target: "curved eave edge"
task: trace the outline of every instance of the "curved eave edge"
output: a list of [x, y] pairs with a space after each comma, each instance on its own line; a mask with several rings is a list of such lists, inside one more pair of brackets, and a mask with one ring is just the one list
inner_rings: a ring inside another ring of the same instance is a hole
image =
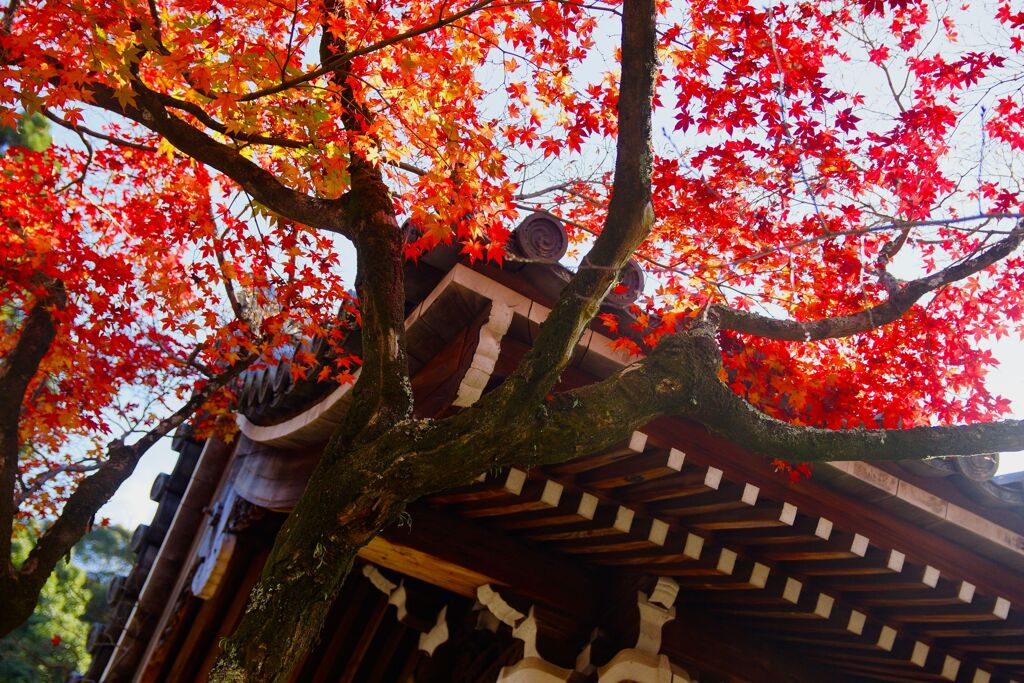
[[237, 419], [237, 423], [243, 435], [255, 442], [286, 449], [295, 449], [312, 447], [323, 443], [339, 423], [345, 412], [349, 401], [352, 384], [346, 384], [338, 387], [326, 397], [301, 413], [283, 422], [271, 425], [259, 425], [240, 414]]
[[[240, 414], [236, 421], [243, 435], [256, 442], [287, 449], [308, 448], [322, 444], [339, 424], [348, 405], [352, 383], [338, 387], [326, 397], [301, 413], [285, 421], [271, 425], [259, 425]], [[549, 308], [510, 288], [460, 263], [455, 265], [452, 269], [408, 317], [405, 324], [407, 330], [414, 326], [435, 304], [448, 289], [457, 285], [474, 292], [484, 298], [508, 307], [513, 313], [539, 325], [551, 313]], [[621, 367], [632, 361], [628, 353], [614, 349], [611, 339], [587, 329], [578, 345], [588, 354], [595, 354]]]
[[[868, 463], [858, 462], [834, 462], [826, 465], [848, 476], [865, 482], [918, 509], [1024, 557], [1024, 537], [982, 516], [948, 501]], [[253, 441], [285, 449], [309, 448], [323, 444], [340, 421], [347, 406], [352, 385], [345, 385], [338, 388], [325, 398], [298, 415], [278, 424], [263, 426], [255, 424], [243, 416], [239, 416], [238, 423], [242, 433]], [[406, 320], [406, 329], [412, 327], [440, 298], [445, 291], [454, 285], [460, 285], [493, 302], [499, 302], [533, 323], [539, 324], [545, 320], [550, 312], [549, 308], [510, 288], [460, 263], [455, 265]], [[588, 328], [579, 342], [586, 354], [595, 354], [623, 368], [635, 359], [628, 354], [613, 348], [611, 339]]]

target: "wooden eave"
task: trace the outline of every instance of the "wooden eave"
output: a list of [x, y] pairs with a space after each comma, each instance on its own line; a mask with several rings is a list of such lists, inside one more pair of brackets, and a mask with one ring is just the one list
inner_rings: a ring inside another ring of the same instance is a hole
[[[524, 555], [521, 544], [614, 575], [642, 574], [672, 577], [684, 587], [687, 603], [705, 615], [735, 619], [757, 636], [804, 644], [806, 656], [826, 659], [843, 652], [838, 665], [854, 677], [927, 680], [970, 669], [995, 676], [1024, 674], [1024, 615], [1013, 605], [1024, 605], [1024, 546], [1019, 515], [1003, 511], [987, 514], [972, 500], [948, 501], [893, 470], [865, 463], [835, 463], [816, 466], [813, 479], [792, 484], [762, 459], [684, 420], [667, 417], [651, 425], [618, 450], [528, 472], [512, 470], [434, 497], [413, 511], [413, 529], [431, 525], [416, 518], [443, 513], [510, 540], [510, 547], [488, 551], [507, 570], [503, 576], [469, 550], [481, 541], [446, 531], [425, 547], [400, 530], [390, 530], [364, 550], [365, 559], [466, 596], [481, 581], [514, 585], [517, 575], [532, 599], [543, 599], [525, 562], [505, 562]], [[498, 282], [490, 269], [456, 264], [412, 312], [407, 325], [411, 348], [427, 349], [415, 356], [416, 372], [425, 373], [448, 339], [426, 344], [435, 335], [469, 326], [491, 300], [511, 306], [516, 316], [503, 337], [492, 372], [496, 378], [511, 371], [548, 312], [547, 306], [526, 295], [539, 296], [537, 287], [516, 287], [525, 279], [503, 274]], [[590, 329], [563, 380], [566, 386], [597, 380], [631, 361], [612, 349], [610, 339]], [[310, 446], [285, 431], [256, 431], [242, 420], [243, 433], [280, 447]], [[1007, 642], [1021, 645], [1021, 654], [1003, 651]], [[328, 413], [318, 404], [309, 416]]]
[[[751, 643], [764, 639], [798, 650], [800, 658], [828, 663], [849, 680], [949, 680], [977, 682], [1024, 679], [1024, 525], [1019, 508], [992, 509], [950, 489], [949, 480], [929, 480], [894, 467], [851, 462], [818, 465], [811, 480], [792, 483], [761, 458], [681, 418], [662, 418], [613, 450], [566, 463], [528, 471], [505, 470], [411, 507], [412, 529], [391, 528], [363, 550], [363, 559], [468, 598], [481, 583], [504, 586], [524, 600], [588, 619], [601, 618], [592, 602], [605, 585], [646, 577], [668, 576], [680, 584], [679, 621], [691, 611], [697, 620], [732, 628]], [[407, 323], [415, 395], [443, 412], [460, 392], [475, 390], [485, 372], [490, 386], [512, 370], [529, 345], [568, 275], [561, 267], [528, 265], [514, 272], [467, 264], [449, 254], [432, 257], [409, 277], [410, 305]], [[313, 458], [346, 409], [348, 387], [340, 387], [278, 421], [239, 419], [253, 468], [248, 493], [255, 503], [286, 511], [294, 501], [280, 491], [301, 491], [309, 470], [291, 462]], [[562, 381], [566, 387], [596, 381], [631, 362], [595, 325], [586, 333]], [[513, 313], [507, 327], [488, 325], [496, 302]], [[668, 634], [665, 647], [681, 660], [694, 657]], [[273, 391], [256, 386], [257, 395], [271, 396]], [[470, 367], [478, 371], [474, 382], [467, 381]]]

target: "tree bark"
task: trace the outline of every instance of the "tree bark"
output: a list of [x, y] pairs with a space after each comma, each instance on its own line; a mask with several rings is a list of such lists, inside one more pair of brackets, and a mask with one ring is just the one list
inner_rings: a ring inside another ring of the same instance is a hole
[[[133, 472], [139, 460], [155, 443], [178, 427], [208, 401], [212, 394], [227, 384], [252, 363], [254, 356], [245, 355], [192, 395], [178, 411], [162, 420], [135, 443], [127, 445], [118, 440], [108, 446], [107, 457], [97, 469], [79, 483], [64, 505], [60, 515], [45, 529], [20, 567], [14, 567], [10, 559], [10, 540], [14, 529], [9, 525], [1, 537], [8, 543], [6, 570], [0, 578], [0, 638], [22, 623], [31, 615], [40, 592], [56, 566], [88, 530], [96, 513]], [[0, 494], [14, 501], [14, 487]]]
[[[358, 256], [364, 364], [346, 420], [332, 438], [301, 499], [281, 531], [240, 626], [226, 644], [211, 679], [215, 681], [284, 681], [315, 643], [329, 607], [342, 586], [358, 550], [401, 514], [407, 504], [422, 495], [477, 476], [519, 450], [512, 444], [523, 443], [526, 453], [541, 454], [537, 417], [548, 415], [541, 405], [571, 357], [573, 349], [633, 251], [649, 232], [654, 219], [651, 203], [651, 102], [653, 97], [656, 41], [654, 0], [627, 0], [623, 12], [623, 72], [619, 106], [620, 132], [612, 202], [605, 230], [541, 329], [536, 345], [510, 379], [485, 401], [455, 417], [436, 423], [408, 421], [411, 405], [404, 337], [402, 249], [379, 174], [359, 161], [352, 162], [352, 196], [367, 204], [348, 217]], [[365, 126], [365, 114], [351, 96], [345, 73], [337, 73], [334, 80], [342, 91], [348, 129]], [[343, 38], [325, 30], [320, 57], [325, 63], [344, 51]], [[614, 433], [626, 429], [626, 421], [608, 416]], [[565, 445], [574, 453], [588, 442], [583, 439]]]
[[[62, 283], [52, 281], [43, 284], [43, 291], [27, 314], [18, 339], [0, 366], [0, 557], [5, 558], [4, 577], [13, 577], [16, 570], [10, 562], [12, 544], [13, 524], [17, 510], [15, 493], [21, 452], [20, 421], [23, 404], [29, 387], [57, 335], [57, 327], [51, 309], [65, 307], [66, 296]], [[0, 635], [8, 632], [0, 629]], [[5, 591], [0, 595], [10, 594]]]
[[652, 106], [655, 85], [657, 33], [654, 0], [637, 0], [623, 4], [621, 42], [622, 64], [617, 112], [618, 128], [614, 176], [608, 212], [602, 231], [540, 329], [534, 344], [516, 370], [494, 394], [491, 400], [511, 416], [524, 405], [534, 404], [548, 394], [569, 361], [583, 332], [597, 313], [602, 302], [618, 281], [620, 273], [635, 250], [649, 234], [654, 222], [651, 188], [653, 161], [652, 136]]

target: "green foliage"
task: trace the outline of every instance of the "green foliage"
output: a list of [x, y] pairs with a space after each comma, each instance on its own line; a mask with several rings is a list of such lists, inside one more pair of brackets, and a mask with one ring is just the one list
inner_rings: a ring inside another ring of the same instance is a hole
[[[86, 572], [75, 564], [61, 563], [47, 581], [40, 595], [36, 610], [30, 619], [0, 642], [0, 682], [13, 683], [61, 682], [74, 670], [84, 668], [88, 661], [85, 646], [89, 624], [80, 619], [91, 596], [86, 584]], [[24, 561], [32, 545], [32, 530], [23, 530], [14, 537], [13, 559], [17, 566]]]
[[106, 600], [106, 590], [112, 578], [119, 574], [126, 574], [132, 567], [133, 558], [129, 546], [131, 532], [122, 527], [113, 525], [106, 527], [96, 527], [75, 546], [72, 561], [86, 571], [86, 587], [92, 594], [81, 618], [87, 624], [110, 621], [111, 609]]
[[23, 147], [35, 152], [40, 152], [48, 148], [53, 141], [49, 131], [49, 123], [40, 113], [33, 113], [22, 117], [19, 121], [16, 129], [5, 127], [0, 129], [0, 149], [15, 147]]
[[[35, 612], [29, 620], [0, 642], [0, 683], [61, 683], [71, 672], [87, 668], [89, 659], [84, 647], [92, 622], [107, 622], [111, 616], [106, 600], [106, 588], [112, 578], [131, 570], [132, 558], [129, 547], [130, 531], [118, 526], [95, 527], [75, 546], [70, 563], [61, 563], [49, 578], [42, 592]], [[13, 560], [17, 566], [27, 558], [37, 529], [30, 527], [20, 530], [14, 539]]]

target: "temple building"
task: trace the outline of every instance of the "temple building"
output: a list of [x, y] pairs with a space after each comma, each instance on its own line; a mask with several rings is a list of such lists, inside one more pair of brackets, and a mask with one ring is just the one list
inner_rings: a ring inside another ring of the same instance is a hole
[[[652, 683], [909, 681], [1024, 682], [1024, 482], [995, 475], [995, 455], [905, 463], [840, 462], [816, 465], [811, 479], [792, 482], [765, 459], [680, 418], [663, 418], [646, 426], [612, 449], [565, 463], [527, 470], [505, 469], [411, 505], [406, 522], [387, 530], [365, 547], [329, 616], [319, 643], [293, 677], [296, 682]], [[286, 363], [243, 376], [238, 438], [231, 443], [178, 436], [178, 464], [152, 484], [157, 515], [134, 533], [135, 569], [111, 583], [108, 595], [116, 616], [90, 633], [91, 668], [78, 680], [130, 683], [204, 681], [217, 657], [219, 641], [234, 631], [282, 521], [296, 503], [327, 439], [345, 411], [351, 387], [293, 379]], [[515, 369], [571, 273], [557, 261], [565, 253], [566, 235], [554, 218], [534, 214], [517, 229], [512, 245], [521, 258], [502, 267], [463, 261], [453, 249], [438, 248], [407, 267], [407, 332], [417, 416], [444, 416], [471, 404]], [[582, 338], [561, 388], [585, 385], [608, 376], [633, 361], [595, 324]], [[625, 318], [643, 283], [635, 263], [626, 280], [628, 291], [614, 293], [604, 310]]]

